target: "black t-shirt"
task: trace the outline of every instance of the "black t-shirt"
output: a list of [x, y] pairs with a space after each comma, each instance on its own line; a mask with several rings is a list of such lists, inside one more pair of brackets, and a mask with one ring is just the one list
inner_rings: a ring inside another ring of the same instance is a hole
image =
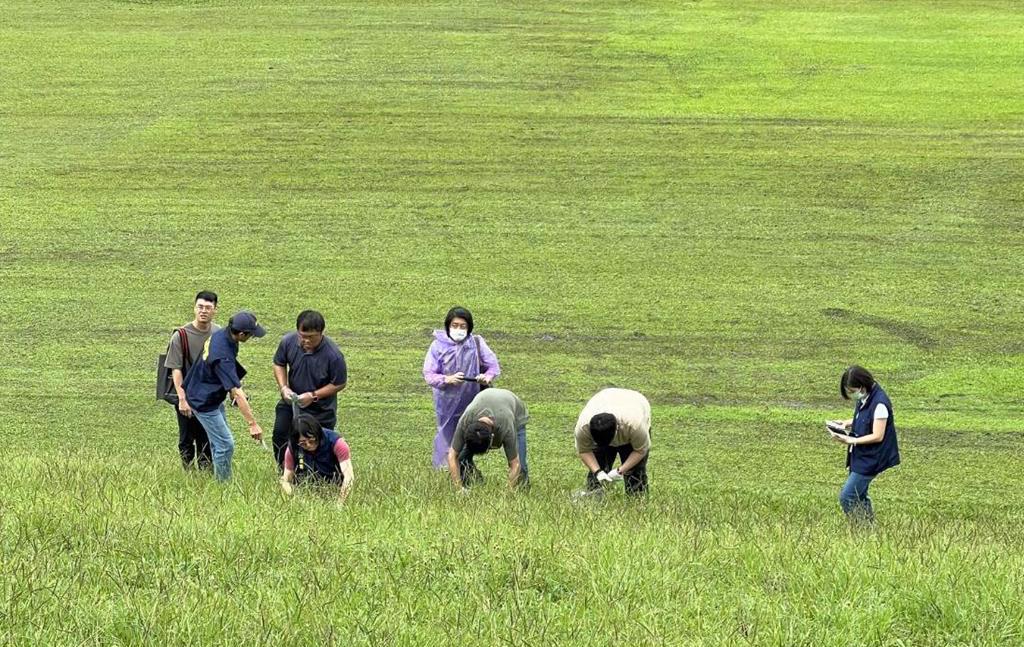
[[[317, 348], [309, 354], [301, 348], [298, 332], [291, 332], [283, 337], [273, 358], [273, 364], [287, 368], [289, 388], [299, 394], [314, 391], [329, 384], [343, 386], [347, 380], [347, 369], [344, 357], [337, 345], [325, 335]], [[336, 419], [337, 403], [337, 396], [335, 395], [311, 404], [302, 410], [322, 420]]]

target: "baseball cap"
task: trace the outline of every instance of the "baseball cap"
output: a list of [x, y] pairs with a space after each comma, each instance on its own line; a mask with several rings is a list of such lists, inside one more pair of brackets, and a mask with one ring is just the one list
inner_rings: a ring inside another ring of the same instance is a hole
[[236, 331], [247, 333], [254, 337], [259, 338], [263, 337], [267, 331], [259, 324], [258, 325], [256, 315], [249, 311], [240, 311], [231, 317], [229, 325]]

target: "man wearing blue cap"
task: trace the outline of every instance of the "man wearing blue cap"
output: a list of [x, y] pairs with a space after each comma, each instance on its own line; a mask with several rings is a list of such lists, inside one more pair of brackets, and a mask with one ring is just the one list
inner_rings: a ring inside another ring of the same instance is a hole
[[248, 399], [240, 384], [247, 371], [237, 361], [239, 343], [265, 336], [265, 329], [257, 323], [256, 315], [247, 311], [241, 311], [230, 318], [227, 327], [216, 332], [207, 340], [200, 358], [190, 369], [183, 385], [187, 401], [195, 416], [206, 431], [210, 441], [215, 479], [225, 481], [231, 479], [231, 462], [234, 449], [234, 439], [225, 415], [224, 402], [230, 394], [248, 424], [250, 436], [258, 443], [262, 438], [262, 430], [258, 424], [248, 403]]

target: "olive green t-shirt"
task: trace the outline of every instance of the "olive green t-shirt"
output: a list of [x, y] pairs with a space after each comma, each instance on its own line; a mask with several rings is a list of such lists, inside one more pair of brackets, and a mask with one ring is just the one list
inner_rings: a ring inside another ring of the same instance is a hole
[[[190, 322], [184, 326], [188, 342], [190, 358], [189, 366], [193, 365], [200, 357], [207, 339], [221, 327], [213, 323], [207, 332], [200, 331]], [[165, 359], [164, 366], [170, 369], [184, 369], [183, 362], [183, 351], [180, 337], [176, 329], [172, 334]]]
[[495, 425], [491, 448], [503, 447], [507, 458], [510, 461], [518, 456], [517, 442], [517, 431], [525, 426], [529, 417], [525, 403], [509, 390], [495, 388], [490, 388], [482, 391], [474, 398], [460, 418], [455, 431], [451, 445], [456, 454], [460, 453], [465, 444], [465, 433], [472, 423], [482, 417], [493, 418]]

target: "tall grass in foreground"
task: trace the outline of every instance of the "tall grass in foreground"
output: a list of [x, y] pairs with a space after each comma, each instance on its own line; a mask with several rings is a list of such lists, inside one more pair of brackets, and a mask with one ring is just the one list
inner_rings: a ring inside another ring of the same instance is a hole
[[[746, 475], [721, 473], [717, 487], [672, 485], [670, 455], [661, 454], [653, 470], [654, 491], [646, 502], [634, 503], [617, 493], [600, 502], [572, 503], [568, 495], [579, 474], [550, 474], [548, 461], [538, 460], [538, 486], [528, 493], [508, 493], [493, 480], [464, 499], [451, 492], [445, 478], [424, 467], [364, 460], [357, 491], [346, 508], [338, 511], [330, 498], [307, 492], [293, 501], [282, 497], [260, 451], [242, 451], [237, 480], [223, 488], [204, 475], [180, 473], [171, 459], [153, 462], [120, 450], [108, 454], [86, 448], [55, 462], [19, 453], [4, 463], [0, 475], [8, 485], [0, 495], [3, 586], [3, 638], [10, 644], [297, 644], [313, 640], [334, 644], [733, 644], [1009, 644], [1022, 638], [1024, 571], [1019, 506], [1002, 512], [992, 501], [965, 518], [929, 514], [927, 493], [895, 492], [891, 478], [875, 483], [880, 521], [875, 529], [852, 529], [840, 518], [833, 501], [835, 485], [790, 492], [745, 487]], [[499, 461], [490, 456], [483, 465], [493, 475]]]

